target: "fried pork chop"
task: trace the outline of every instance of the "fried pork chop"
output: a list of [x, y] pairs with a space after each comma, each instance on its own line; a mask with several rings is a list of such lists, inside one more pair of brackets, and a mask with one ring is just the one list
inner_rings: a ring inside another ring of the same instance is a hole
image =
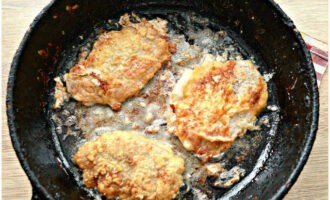
[[178, 192], [180, 187], [183, 183], [184, 160], [174, 154], [170, 146], [160, 141], [143, 137], [136, 133], [120, 131], [113, 131], [115, 132], [106, 133], [98, 137], [93, 141], [87, 142], [81, 147], [73, 158], [77, 164], [83, 171], [83, 176], [84, 182], [87, 187], [97, 187], [98, 191], [110, 199], [118, 196], [122, 199], [144, 199], [149, 200], [153, 199], [162, 200], [174, 198]]
[[213, 156], [228, 148], [237, 137], [243, 135], [248, 129], [251, 130], [255, 128], [256, 115], [264, 108], [267, 102], [268, 95], [266, 83], [254, 64], [250, 61], [228, 61], [223, 63], [212, 60], [206, 58], [204, 62], [193, 70], [186, 71], [171, 94], [171, 102], [174, 114], [169, 121], [170, 126], [175, 127], [174, 131], [186, 149], [194, 152], [200, 155]]
[[138, 23], [130, 23], [128, 15], [125, 15], [119, 20], [123, 27], [120, 31], [112, 31], [102, 34], [95, 43], [92, 50], [86, 59], [81, 60], [75, 65], [70, 70], [64, 77], [68, 93], [70, 93], [74, 99], [81, 102], [85, 105], [100, 104], [109, 104], [113, 110], [119, 110], [123, 101], [137, 94], [162, 66], [170, 60], [172, 55], [175, 51], [175, 45], [171, 44], [167, 39], [166, 30], [166, 20], [157, 19], [148, 21], [144, 18]]

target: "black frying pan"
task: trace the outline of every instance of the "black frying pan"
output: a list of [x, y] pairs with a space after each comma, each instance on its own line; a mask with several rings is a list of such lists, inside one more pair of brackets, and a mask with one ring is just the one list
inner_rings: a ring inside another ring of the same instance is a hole
[[250, 0], [240, 1], [218, 0], [203, 0], [161, 1], [149, 0], [141, 1], [127, 0], [123, 1], [95, 0], [76, 1], [72, 0], [63, 0], [50, 3], [41, 13], [32, 24], [31, 28], [26, 34], [14, 58], [11, 68], [7, 92], [7, 111], [9, 128], [13, 144], [19, 159], [33, 186], [33, 199], [92, 199], [84, 187], [76, 179], [71, 169], [73, 164], [67, 159], [66, 151], [62, 151], [63, 145], [56, 135], [49, 116], [52, 111], [50, 98], [54, 83], [51, 78], [60, 73], [63, 60], [67, 59], [69, 49], [80, 44], [79, 36], [91, 33], [97, 25], [109, 19], [116, 18], [125, 12], [133, 11], [139, 11], [153, 15], [164, 15], [175, 12], [179, 13], [194, 11], [233, 32], [239, 40], [243, 41], [266, 66], [266, 71], [275, 72], [271, 93], [280, 109], [278, 113], [279, 120], [272, 121], [271, 138], [266, 138], [254, 156], [251, 160], [249, 174], [233, 188], [225, 190], [215, 189], [214, 193], [217, 198], [248, 199], [279, 199], [284, 196], [296, 180], [308, 158], [317, 131], [319, 102], [315, 74], [309, 53], [299, 33], [292, 22], [274, 2], [269, 0]]

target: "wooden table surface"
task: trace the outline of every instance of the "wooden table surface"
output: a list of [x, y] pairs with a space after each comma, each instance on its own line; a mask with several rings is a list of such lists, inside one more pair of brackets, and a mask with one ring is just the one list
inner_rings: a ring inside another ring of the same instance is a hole
[[[2, 138], [2, 170], [2, 191], [3, 199], [7, 200], [18, 199], [22, 200], [31, 198], [31, 186], [18, 161], [11, 144], [10, 138], [8, 133], [7, 122], [4, 103], [6, 94], [6, 87], [10, 65], [14, 54], [25, 32], [34, 18], [50, 0], [2, 0], [2, 14], [3, 12], [2, 25], [3, 29], [2, 36], [2, 57], [3, 61], [2, 66]], [[312, 152], [307, 163], [297, 181], [293, 187], [285, 198], [289, 200], [302, 199], [310, 200], [315, 199], [317, 200], [328, 199], [328, 117], [328, 76], [326, 75], [321, 83], [320, 92], [320, 117], [319, 128]], [[293, 20], [300, 30], [322, 41], [328, 43], [328, 5], [327, 0], [276, 0], [282, 8]]]

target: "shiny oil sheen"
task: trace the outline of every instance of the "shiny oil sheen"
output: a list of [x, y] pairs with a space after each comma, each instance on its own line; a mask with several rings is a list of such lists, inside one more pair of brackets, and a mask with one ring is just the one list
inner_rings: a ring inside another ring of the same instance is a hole
[[[233, 188], [227, 190], [211, 188], [212, 196], [225, 199], [281, 199], [296, 180], [310, 152], [316, 134], [318, 119], [318, 94], [315, 76], [309, 52], [292, 22], [272, 1], [229, 1], [225, 0], [213, 1], [117, 1], [83, 1], [79, 2], [69, 1], [54, 1], [42, 11], [25, 36], [13, 61], [7, 89], [7, 106], [8, 122], [13, 144], [22, 165], [32, 183], [34, 190], [34, 199], [95, 199], [94, 191], [90, 192], [85, 189], [75, 174], [77, 170], [70, 160], [71, 153], [68, 147], [76, 142], [75, 137], [69, 136], [63, 141], [56, 133], [54, 124], [51, 120], [52, 93], [54, 86], [53, 78], [65, 72], [68, 66], [63, 63], [76, 62], [78, 59], [73, 52], [79, 50], [78, 46], [87, 41], [90, 35], [97, 37], [96, 29], [100, 24], [104, 24], [110, 19], [116, 19], [124, 13], [134, 10], [149, 17], [162, 16], [168, 17], [170, 13], [189, 13], [193, 11], [212, 22], [211, 30], [223, 27], [231, 38], [246, 50], [245, 57], [253, 56], [261, 66], [260, 71], [264, 73], [275, 73], [269, 84], [271, 97], [268, 105], [280, 108], [275, 112], [265, 110], [265, 114], [278, 113], [278, 118], [270, 118], [271, 127], [260, 132], [260, 141], [249, 146], [252, 152], [243, 166], [248, 172], [245, 178]], [[222, 159], [227, 160], [229, 165], [237, 165], [230, 162], [233, 154], [242, 150], [236, 151], [234, 146], [234, 151], [225, 155]], [[179, 34], [185, 34], [184, 25], [178, 28]], [[66, 10], [67, 5], [74, 6], [78, 9]], [[104, 30], [111, 30], [116, 27], [104, 26]], [[253, 137], [253, 133], [245, 135]], [[291, 88], [294, 82], [296, 87]], [[244, 137], [243, 140], [252, 138]]]

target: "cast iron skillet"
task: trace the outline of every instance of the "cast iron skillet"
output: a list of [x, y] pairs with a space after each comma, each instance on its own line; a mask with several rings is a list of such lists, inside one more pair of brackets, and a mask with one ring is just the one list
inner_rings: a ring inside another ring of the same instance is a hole
[[149, 10], [153, 12], [193, 11], [211, 19], [238, 34], [243, 41], [261, 58], [270, 71], [275, 72], [273, 79], [275, 85], [272, 94], [277, 96], [279, 111], [279, 120], [268, 149], [264, 150], [264, 159], [261, 165], [256, 165], [251, 173], [237, 185], [219, 196], [225, 199], [281, 199], [288, 191], [296, 180], [306, 162], [314, 141], [318, 124], [319, 101], [315, 75], [310, 55], [299, 33], [293, 23], [272, 0], [250, 0], [240, 1], [218, 0], [184, 0], [180, 1], [150, 0], [139, 1], [135, 0], [87, 0], [81, 1], [63, 0], [61, 1], [52, 1], [37, 17], [26, 34], [14, 58], [11, 68], [7, 91], [7, 107], [8, 123], [13, 145], [23, 168], [27, 174], [33, 186], [33, 199], [90, 199], [83, 188], [78, 184], [65, 167], [69, 165], [57, 149], [60, 145], [54, 137], [49, 117], [49, 103], [50, 89], [53, 84], [52, 78], [65, 49], [77, 43], [79, 35], [87, 33], [92, 30], [94, 25], [102, 21], [117, 17], [125, 12], [136, 10]]

